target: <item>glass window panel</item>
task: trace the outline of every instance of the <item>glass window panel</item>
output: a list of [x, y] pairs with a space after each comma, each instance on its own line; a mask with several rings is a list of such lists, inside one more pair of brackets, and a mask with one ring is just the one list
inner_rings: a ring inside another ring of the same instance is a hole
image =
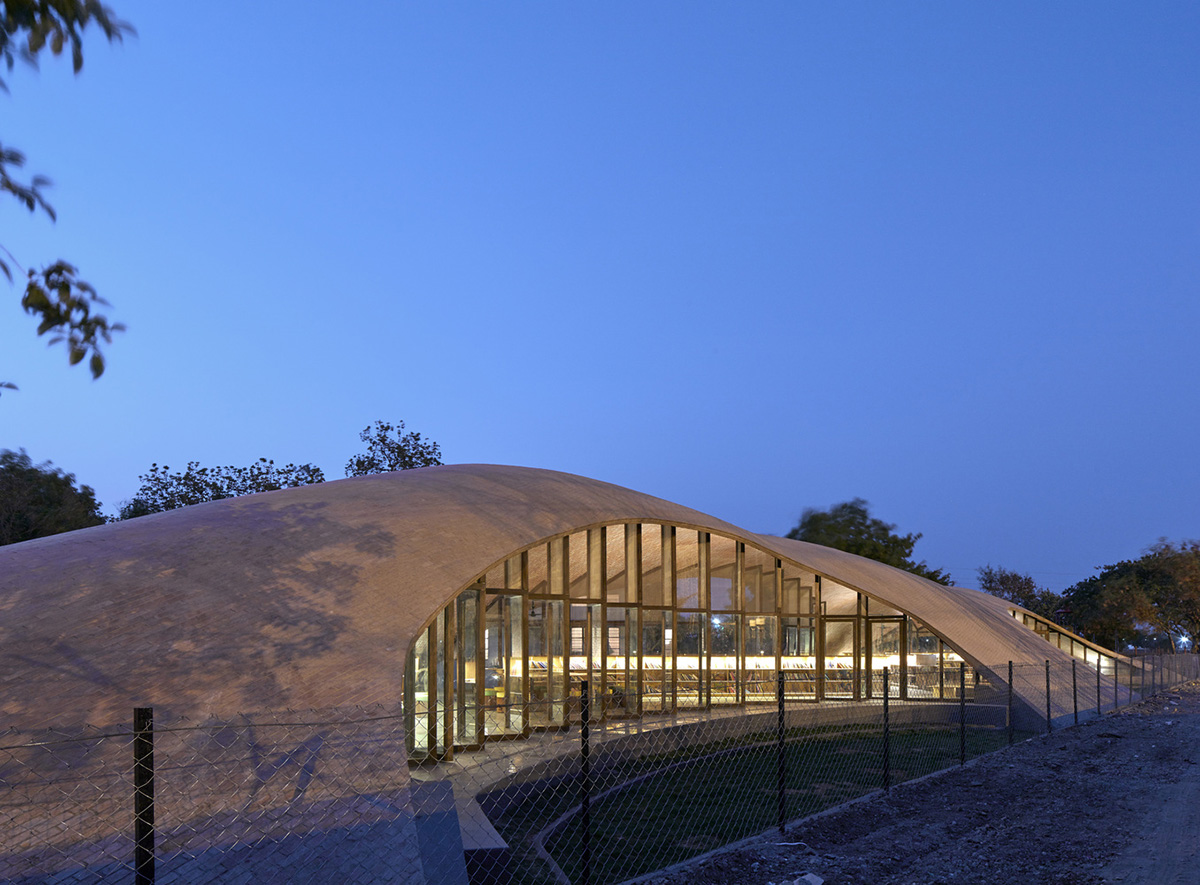
[[813, 618], [790, 618], [786, 617], [782, 619], [781, 646], [781, 664], [786, 676], [785, 690], [791, 696], [814, 699], [816, 691], [815, 631]]
[[570, 651], [571, 655], [583, 656], [585, 652], [585, 631], [586, 625], [573, 622], [570, 628]]
[[732, 656], [736, 658], [738, 651], [739, 617], [735, 615], [712, 615], [711, 620], [711, 651], [714, 656]]
[[593, 600], [600, 600], [603, 595], [604, 573], [604, 533], [602, 528], [588, 530], [588, 596]]
[[414, 689], [418, 706], [418, 710], [423, 711], [427, 709], [425, 705], [428, 699], [429, 685], [429, 654], [428, 631], [423, 629], [414, 642], [414, 658], [415, 662], [414, 669], [415, 676]]
[[676, 615], [676, 659], [675, 663], [676, 685], [676, 702], [678, 707], [695, 707], [702, 703], [705, 684], [704, 673], [706, 659], [704, 654], [705, 622], [707, 615], [699, 612], [684, 612]]
[[739, 676], [740, 668], [738, 651], [740, 635], [740, 616], [732, 614], [715, 614], [710, 616], [710, 656], [711, 700], [712, 704], [734, 703], [738, 702]]
[[783, 624], [782, 645], [781, 652], [784, 657], [809, 657], [815, 654], [815, 644], [813, 618], [783, 618]]
[[700, 592], [699, 539], [698, 532], [681, 528], [676, 530], [675, 543], [676, 592], [676, 607], [683, 609], [695, 609], [703, 606]]
[[590, 640], [587, 605], [574, 604], [569, 607], [569, 671], [572, 693], [578, 695], [580, 681], [589, 679], [588, 653]]
[[608, 605], [606, 614], [607, 620], [608, 648], [605, 701], [607, 710], [613, 714], [625, 714], [636, 713], [638, 624], [637, 619], [637, 609]]
[[823, 612], [826, 616], [847, 615], [857, 615], [857, 592], [827, 578], [822, 578], [820, 599], [823, 607]]
[[783, 579], [781, 609], [786, 614], [815, 614], [815, 597], [816, 577], [814, 573], [785, 563], [783, 567]]
[[563, 648], [563, 603], [559, 601], [547, 601], [531, 600], [529, 604], [529, 656], [530, 678], [529, 683], [531, 724], [537, 726], [564, 724], [565, 664]]
[[776, 558], [753, 547], [745, 547], [743, 562], [743, 576], [745, 611], [766, 613], [776, 611]]
[[843, 656], [853, 658], [855, 653], [854, 644], [854, 622], [850, 620], [841, 620], [835, 621], [825, 620], [824, 624], [825, 634], [825, 655], [827, 659]]
[[625, 525], [613, 525], [605, 528], [606, 568], [606, 599], [611, 603], [622, 603], [628, 600], [628, 583], [627, 579]]
[[505, 589], [519, 591], [523, 589], [522, 572], [522, 556], [519, 554], [508, 559], [505, 564]]
[[899, 679], [901, 671], [899, 624], [895, 622], [873, 621], [867, 624], [867, 634], [870, 654], [869, 661], [864, 660], [864, 666], [869, 667], [864, 680], [872, 696], [882, 693], [884, 670], [888, 672], [888, 691], [894, 697], [900, 693]]
[[555, 539], [548, 543], [549, 559], [549, 591], [551, 595], [559, 596], [564, 594], [568, 581], [567, 571], [568, 559], [567, 554], [569, 539], [565, 537]]
[[642, 652], [644, 656], [661, 658], [665, 652], [665, 638], [663, 618], [663, 611], [647, 611], [643, 613]]
[[674, 606], [674, 587], [673, 583], [674, 563], [674, 549], [675, 527], [663, 525], [661, 530], [662, 579], [663, 597], [663, 604], [667, 606]]
[[642, 610], [642, 674], [643, 710], [660, 710], [669, 708], [670, 683], [668, 669], [670, 665], [669, 638], [670, 613], [659, 610]]
[[920, 698], [941, 697], [943, 685], [941, 683], [939, 661], [939, 642], [937, 636], [928, 630], [921, 623], [910, 619], [907, 625], [908, 642], [907, 655], [908, 694], [910, 698]]
[[529, 593], [537, 595], [545, 595], [549, 593], [548, 545], [542, 544], [530, 549], [527, 553], [527, 564], [529, 579]]
[[588, 594], [588, 541], [586, 532], [571, 534], [569, 541], [569, 582], [570, 594], [573, 599], [586, 599]]
[[710, 548], [711, 576], [710, 580], [711, 606], [714, 611], [729, 611], [738, 609], [735, 590], [736, 574], [736, 542], [731, 539], [713, 534], [710, 539]]
[[910, 620], [908, 626], [908, 651], [909, 655], [920, 654], [931, 654], [936, 655], [938, 651], [938, 637], [917, 620]]
[[[594, 680], [599, 680], [603, 661], [608, 652], [608, 639], [605, 622], [602, 617], [601, 606], [597, 604], [588, 606], [589, 625], [591, 634], [591, 662]], [[600, 682], [593, 683], [598, 686]]]
[[523, 611], [524, 599], [519, 596], [509, 596], [507, 599], [508, 629], [510, 640], [506, 698], [508, 715], [508, 728], [511, 733], [523, 730], [525, 726], [525, 692]]
[[870, 621], [870, 638], [871, 666], [873, 670], [878, 670], [885, 666], [890, 667], [898, 667], [900, 662], [900, 638], [901, 626], [900, 621], [892, 621]]
[[436, 654], [430, 662], [431, 669], [437, 686], [438, 710], [439, 716], [442, 714], [446, 696], [445, 673], [445, 637], [446, 609], [444, 608], [438, 612], [432, 629]]
[[661, 526], [653, 524], [641, 525], [642, 563], [642, 602], [646, 605], [663, 605], [663, 572], [662, 565]]
[[747, 660], [747, 666], [755, 666], [751, 662], [751, 658], [770, 659], [770, 664], [773, 668], [776, 645], [777, 625], [777, 617], [758, 617], [746, 616], [746, 627], [745, 653]]
[[690, 656], [694, 657], [703, 654], [704, 648], [704, 615], [700, 613], [681, 613], [676, 618], [677, 628], [678, 656]]
[[523, 692], [522, 683], [523, 665], [521, 641], [521, 596], [487, 594], [484, 641], [485, 667], [484, 671], [485, 727], [487, 734], [506, 734], [522, 728], [522, 714]]
[[625, 535], [625, 557], [627, 580], [627, 601], [634, 603], [638, 602], [640, 598], [639, 588], [640, 576], [640, 526], [633, 524], [627, 524], [624, 529]]
[[529, 650], [530, 658], [551, 657], [562, 654], [562, 632], [561, 628], [562, 602], [534, 600], [529, 603], [530, 628], [529, 633]]
[[825, 669], [824, 678], [824, 691], [826, 697], [853, 697], [855, 689], [856, 664], [858, 660], [855, 645], [856, 636], [855, 632], [856, 620], [847, 618], [842, 620], [823, 620]]
[[429, 751], [431, 738], [429, 710], [430, 710], [429, 655], [428, 630], [423, 630], [414, 642], [411, 678], [412, 684], [408, 691], [412, 702], [411, 719], [413, 747], [415, 751]]
[[775, 674], [775, 653], [778, 619], [773, 616], [749, 616], [745, 617], [744, 664], [746, 671], [746, 688], [748, 700], [760, 701], [772, 698], [776, 695]]
[[477, 683], [481, 669], [477, 651], [479, 600], [479, 591], [470, 589], [460, 594], [457, 600], [458, 662], [459, 683], [456, 694], [458, 709], [457, 742], [464, 744], [474, 744], [479, 740], [480, 714], [479, 694], [483, 687]]

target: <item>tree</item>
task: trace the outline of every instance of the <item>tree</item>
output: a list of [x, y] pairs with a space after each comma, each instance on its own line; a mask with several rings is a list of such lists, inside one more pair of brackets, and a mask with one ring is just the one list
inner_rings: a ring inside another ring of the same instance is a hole
[[357, 476], [439, 465], [441, 452], [439, 444], [431, 440], [423, 440], [420, 434], [415, 432], [402, 433], [407, 425], [401, 420], [395, 425], [376, 420], [373, 431], [370, 425], [359, 434], [361, 441], [367, 444], [367, 452], [352, 457], [347, 463], [345, 469], [345, 476]]
[[1200, 541], [1182, 541], [1174, 544], [1161, 537], [1139, 561], [1141, 565], [1140, 578], [1148, 584], [1154, 612], [1153, 625], [1174, 639], [1183, 635], [1194, 641], [1200, 634]]
[[85, 485], [75, 486], [75, 476], [53, 467], [49, 461], [36, 466], [23, 449], [18, 452], [0, 450], [0, 546], [61, 533], [104, 523], [93, 489]]
[[136, 496], [121, 508], [118, 519], [128, 519], [209, 501], [324, 482], [324, 473], [312, 464], [276, 466], [272, 460], [261, 458], [248, 467], [227, 466], [212, 468], [201, 467], [198, 462], [189, 462], [185, 471], [171, 473], [169, 466], [153, 464], [149, 472], [138, 477], [141, 483]]
[[946, 585], [950, 583], [949, 574], [939, 569], [930, 568], [924, 561], [918, 563], [912, 560], [913, 547], [923, 534], [899, 535], [895, 533], [896, 526], [870, 516], [868, 502], [860, 498], [836, 505], [827, 511], [810, 508], [804, 510], [797, 526], [788, 533], [786, 537], [831, 547], [879, 561]]
[[989, 565], [978, 569], [978, 573], [981, 590], [1012, 602], [1045, 618], [1057, 621], [1056, 614], [1063, 606], [1063, 597], [1047, 588], [1039, 587], [1031, 576], [999, 567], [994, 568]]
[[[106, 364], [99, 344], [111, 342], [112, 334], [125, 328], [121, 323], [112, 323], [96, 309], [107, 304], [89, 284], [77, 277], [76, 267], [59, 259], [40, 269], [25, 269], [6, 247], [0, 246], [0, 270], [12, 283], [14, 267], [26, 275], [25, 290], [21, 303], [25, 312], [39, 318], [38, 336], [53, 333], [49, 344], [65, 343], [71, 366], [86, 360], [93, 378], [99, 378]], [[95, 0], [0, 0], [0, 56], [10, 71], [18, 59], [36, 67], [40, 53], [47, 48], [56, 57], [69, 47], [75, 74], [83, 68], [82, 37], [89, 24], [97, 27], [109, 42], [120, 42], [133, 28], [116, 18], [110, 8]], [[23, 153], [0, 143], [0, 192], [7, 193], [31, 212], [43, 211], [53, 220], [56, 216], [53, 208], [43, 194], [51, 182], [40, 174], [23, 181], [16, 177], [26, 161]], [[15, 389], [11, 382], [0, 382], [0, 388]], [[0, 79], [0, 88], [7, 92], [7, 85]]]
[[[321, 469], [311, 464], [276, 466], [272, 460], [261, 458], [248, 467], [227, 466], [212, 468], [202, 467], [195, 461], [189, 462], [185, 470], [172, 472], [167, 465], [153, 464], [147, 473], [139, 476], [140, 486], [135, 496], [121, 507], [117, 519], [128, 519], [208, 501], [324, 482], [325, 477]], [[367, 444], [367, 452], [351, 458], [346, 467], [346, 476], [366, 475], [440, 464], [440, 447], [436, 442], [424, 439], [416, 432], [403, 433], [406, 424], [401, 420], [394, 425], [376, 420], [373, 431], [369, 426], [360, 433], [360, 439]]]
[[1143, 644], [1147, 634], [1164, 634], [1170, 637], [1172, 649], [1179, 638], [1186, 637], [1194, 641], [1200, 634], [1200, 542], [1190, 540], [1173, 543], [1162, 537], [1136, 560], [1126, 560], [1101, 568], [1097, 574], [1077, 583], [1064, 592], [1065, 603], [1072, 611], [1071, 619], [1077, 631], [1098, 641]]

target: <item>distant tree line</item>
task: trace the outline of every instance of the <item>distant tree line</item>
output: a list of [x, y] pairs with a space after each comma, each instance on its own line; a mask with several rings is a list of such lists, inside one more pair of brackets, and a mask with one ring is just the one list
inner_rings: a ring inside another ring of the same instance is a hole
[[[135, 496], [120, 509], [119, 519], [127, 519], [209, 501], [324, 482], [326, 478], [322, 469], [312, 464], [276, 466], [273, 460], [262, 458], [248, 466], [203, 467], [197, 462], [189, 462], [183, 471], [173, 471], [166, 465], [153, 464], [148, 472], [139, 476], [141, 484]], [[401, 420], [395, 424], [377, 421], [359, 433], [360, 440], [366, 444], [366, 451], [351, 457], [345, 467], [345, 476], [358, 476], [441, 464], [439, 444], [412, 431], [405, 433], [406, 424]]]
[[[977, 569], [979, 589], [1005, 599], [1101, 645], [1117, 650], [1132, 648], [1174, 651], [1200, 640], [1200, 541], [1172, 542], [1162, 537], [1139, 557], [1099, 568], [1095, 574], [1058, 593], [1039, 585], [1030, 575], [990, 564]], [[950, 584], [949, 573], [913, 558], [913, 549], [921, 533], [898, 534], [895, 526], [871, 515], [866, 500], [855, 498], [824, 510], [807, 508], [787, 537], [824, 545], [882, 562], [944, 584]]]
[[1138, 558], [1100, 567], [1097, 573], [1057, 593], [1036, 585], [1030, 576], [990, 566], [979, 569], [980, 589], [1001, 596], [1096, 643], [1117, 650], [1132, 648], [1175, 652], [1191, 646], [1200, 634], [1200, 541], [1172, 542], [1162, 537]]
[[[261, 458], [247, 466], [204, 467], [193, 460], [182, 472], [156, 463], [139, 477], [140, 485], [134, 497], [121, 506], [116, 516], [106, 518], [91, 486], [76, 483], [75, 477], [47, 462], [36, 465], [25, 451], [0, 450], [0, 546], [120, 520], [134, 518], [203, 502], [324, 482], [324, 471], [312, 464], [277, 466], [272, 459]], [[376, 422], [359, 433], [366, 450], [351, 457], [344, 468], [347, 477], [442, 464], [440, 445], [413, 431], [406, 432], [405, 422]]]

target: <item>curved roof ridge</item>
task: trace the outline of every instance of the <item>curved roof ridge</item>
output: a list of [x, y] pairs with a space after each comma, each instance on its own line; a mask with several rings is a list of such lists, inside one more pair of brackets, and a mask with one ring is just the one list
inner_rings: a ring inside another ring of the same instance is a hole
[[1001, 601], [973, 591], [952, 590], [868, 559], [798, 541], [756, 534], [697, 510], [623, 487], [558, 471], [500, 465], [447, 465], [341, 480], [228, 499], [0, 548], [0, 650], [8, 676], [0, 677], [0, 707], [13, 722], [32, 704], [77, 710], [92, 721], [126, 721], [130, 706], [154, 705], [161, 710], [241, 711], [397, 701], [407, 649], [423, 625], [461, 590], [506, 556], [549, 538], [594, 525], [636, 521], [680, 524], [733, 536], [857, 589], [917, 618], [952, 641], [974, 664], [1043, 659], [1063, 654], [1014, 621]]

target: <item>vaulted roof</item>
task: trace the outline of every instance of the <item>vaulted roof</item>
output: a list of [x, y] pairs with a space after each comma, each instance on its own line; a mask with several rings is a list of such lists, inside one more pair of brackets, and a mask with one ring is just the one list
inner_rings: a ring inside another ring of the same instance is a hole
[[690, 508], [607, 483], [554, 471], [490, 465], [454, 465], [369, 476], [219, 501], [0, 548], [0, 710], [8, 724], [44, 723], [46, 713], [96, 723], [127, 720], [131, 706], [154, 705], [160, 718], [364, 703], [398, 704], [404, 660], [411, 641], [438, 609], [497, 562], [542, 540], [592, 526], [621, 522], [666, 522], [734, 536], [881, 600], [927, 624], [977, 665], [1066, 657], [1014, 621], [1005, 602], [976, 591], [948, 588], [869, 560], [803, 542], [757, 535]]

